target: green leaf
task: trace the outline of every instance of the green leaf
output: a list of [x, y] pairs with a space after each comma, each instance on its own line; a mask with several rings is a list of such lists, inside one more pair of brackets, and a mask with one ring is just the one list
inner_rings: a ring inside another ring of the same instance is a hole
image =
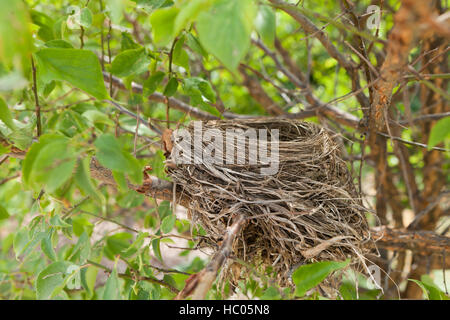
[[127, 32], [122, 32], [121, 43], [121, 50], [122, 52], [130, 49], [137, 49], [141, 47], [141, 46], [134, 41], [131, 35]]
[[51, 92], [55, 89], [56, 85], [56, 81], [52, 81], [45, 85], [45, 86], [43, 90], [43, 94], [45, 98], [47, 98]]
[[175, 6], [167, 8], [162, 8], [154, 11], [150, 17], [150, 21], [152, 26], [153, 41], [160, 46], [164, 46], [170, 43], [175, 37], [174, 32], [174, 27], [175, 19], [180, 9]]
[[408, 279], [408, 280], [413, 282], [417, 284], [422, 290], [426, 300], [430, 300], [429, 299], [428, 291], [424, 284], [420, 281], [415, 279]]
[[9, 218], [10, 215], [9, 214], [7, 210], [1, 205], [0, 206], [0, 221], [5, 219]]
[[176, 17], [174, 24], [174, 37], [184, 28], [191, 22], [195, 20], [200, 12], [208, 9], [213, 1], [209, 0], [191, 0], [185, 2], [185, 5], [181, 8], [179, 13]]
[[147, 71], [150, 63], [150, 58], [143, 47], [136, 49], [132, 49], [121, 52], [120, 54], [116, 56], [111, 65], [111, 72], [116, 75], [120, 77], [125, 77], [129, 76], [133, 74], [139, 74]]
[[112, 172], [114, 180], [115, 180], [118, 186], [120, 191], [126, 191], [128, 190], [128, 186], [127, 181], [125, 176], [126, 175], [121, 172], [115, 171], [113, 170]]
[[144, 96], [148, 96], [154, 93], [156, 90], [159, 84], [161, 83], [165, 76], [165, 73], [161, 71], [158, 71], [153, 74], [146, 80], [144, 81], [143, 88], [143, 92]]
[[108, 258], [113, 258], [115, 255], [120, 254], [128, 249], [131, 245], [130, 240], [132, 239], [132, 235], [128, 233], [124, 232], [120, 232], [122, 233], [117, 233], [107, 238], [106, 241], [105, 253], [110, 257]]
[[345, 262], [326, 261], [309, 264], [301, 266], [293, 273], [292, 278], [293, 281], [296, 286], [296, 295], [300, 297], [305, 295], [307, 291], [313, 288], [319, 284], [330, 274], [334, 271], [341, 269], [347, 266], [350, 262], [350, 260], [343, 261]]
[[123, 13], [125, 2], [122, 0], [107, 0], [109, 1], [105, 1], [106, 9], [108, 13], [108, 15], [111, 19], [114, 24], [119, 24], [123, 18]]
[[55, 80], [67, 81], [73, 85], [98, 99], [105, 99], [109, 97], [105, 87], [101, 67], [97, 57], [93, 52], [86, 50], [76, 49], [44, 48], [34, 54], [35, 58], [37, 62], [38, 74], [41, 80], [45, 83]]
[[55, 37], [53, 28], [54, 22], [52, 18], [45, 14], [41, 12], [34, 10], [30, 10], [31, 17], [32, 23], [40, 27], [38, 33], [38, 37], [44, 41], [48, 41], [54, 39]]
[[209, 57], [208, 56], [208, 54], [202, 46], [197, 38], [198, 37], [196, 37], [190, 33], [188, 33], [186, 43], [192, 50], [205, 58]]
[[281, 299], [280, 293], [278, 291], [275, 287], [268, 287], [260, 298], [262, 300], [277, 300]]
[[1, 244], [1, 253], [4, 255], [6, 255], [9, 251], [13, 244], [14, 239], [14, 235], [15, 234], [11, 233], [2, 239]]
[[191, 78], [187, 78], [183, 79], [183, 89], [186, 94], [192, 98], [191, 102], [195, 105], [199, 104], [203, 101], [202, 96], [204, 97], [213, 103], [215, 103], [216, 99], [215, 93], [212, 88], [209, 82], [199, 77], [193, 77]]
[[125, 151], [122, 151], [123, 154], [127, 161], [128, 167], [128, 176], [131, 182], [139, 185], [142, 184], [143, 178], [143, 174], [141, 166], [138, 160], [133, 156], [129, 153]]
[[214, 103], [216, 102], [216, 94], [211, 85], [209, 82], [201, 78], [197, 85], [203, 96], [211, 102]]
[[189, 57], [185, 50], [184, 51], [183, 47], [185, 40], [185, 36], [179, 38], [174, 47], [173, 54], [173, 63], [184, 68], [187, 71], [189, 71]]
[[59, 139], [51, 141], [46, 140], [46, 142], [39, 151], [33, 163], [29, 178], [31, 183], [39, 187], [44, 187], [47, 191], [51, 193], [65, 183], [72, 175], [76, 162], [76, 155], [75, 153], [69, 144], [69, 139], [65, 138], [59, 138]]
[[82, 268], [80, 271], [80, 278], [82, 287], [87, 291], [89, 297], [93, 297], [92, 296], [94, 292], [96, 280], [98, 272], [98, 268], [94, 267], [90, 267], [86, 268]]
[[170, 78], [163, 92], [164, 95], [168, 97], [169, 97], [173, 96], [176, 92], [178, 87], [178, 81], [176, 78], [172, 77], [173, 78]]
[[170, 3], [170, 1], [166, 0], [130, 0], [136, 3], [138, 7], [141, 7], [146, 9], [151, 10], [157, 9], [165, 5], [167, 4], [165, 3]]
[[430, 149], [446, 139], [450, 138], [450, 117], [446, 117], [446, 118], [441, 119], [435, 123], [431, 130], [428, 143], [428, 148]]
[[[98, 150], [97, 154], [97, 158], [101, 164], [113, 170], [120, 171], [125, 171], [126, 162], [122, 159], [120, 151], [120, 146], [117, 140], [113, 135], [109, 134], [104, 134], [96, 139], [94, 143]], [[118, 157], [117, 159], [114, 157]]]
[[0, 155], [2, 155], [10, 152], [10, 146], [6, 146], [0, 145]]
[[61, 261], [53, 263], [44, 269], [38, 274], [36, 282], [36, 287], [37, 299], [41, 300], [50, 298], [56, 289], [64, 283], [64, 280], [67, 275], [67, 269], [74, 264], [66, 261]]
[[160, 240], [158, 237], [157, 239], [153, 239], [151, 242], [152, 248], [155, 255], [158, 260], [163, 261], [160, 248]]
[[82, 158], [84, 159], [79, 159], [74, 177], [75, 178], [75, 182], [79, 188], [94, 199], [103, 203], [105, 202], [104, 196], [98, 190], [94, 185], [91, 180], [90, 175], [90, 158]]
[[125, 251], [122, 251], [121, 256], [127, 258], [131, 257], [141, 250], [142, 247], [146, 238], [149, 236], [149, 233], [145, 232], [139, 232], [135, 240], [132, 244], [132, 245], [128, 247]]
[[22, 1], [0, 0], [0, 61], [6, 66], [12, 64], [22, 70], [29, 65], [29, 59], [33, 46], [33, 41], [29, 13], [24, 2]]
[[22, 165], [22, 180], [24, 184], [30, 186], [30, 180], [29, 178], [31, 173], [32, 167], [36, 159], [36, 158], [40, 151], [47, 143], [61, 139], [66, 139], [63, 136], [54, 134], [46, 134], [41, 136], [38, 143], [33, 144], [27, 153]]
[[96, 139], [94, 145], [98, 148], [97, 157], [98, 161], [104, 166], [110, 169], [115, 173], [128, 173], [130, 180], [135, 183], [138, 184], [142, 183], [143, 176], [140, 164], [131, 154], [122, 149], [116, 138], [110, 134], [105, 134]]
[[86, 8], [81, 9], [80, 14], [80, 25], [84, 27], [85, 28], [89, 28], [92, 24], [93, 20], [93, 16], [92, 13], [89, 8], [85, 7]]
[[273, 47], [275, 38], [276, 28], [276, 19], [274, 10], [270, 6], [266, 5], [260, 5], [258, 13], [255, 20], [255, 27], [261, 38], [264, 43], [270, 47]]
[[339, 288], [339, 291], [344, 300], [356, 300], [357, 298], [355, 286], [354, 284], [348, 281], [344, 281]]
[[[6, 134], [7, 138], [13, 142], [15, 146], [22, 150], [28, 149], [32, 142], [33, 138], [33, 133], [35, 126], [35, 120], [36, 118], [34, 114], [28, 123], [24, 124], [20, 122], [15, 122], [16, 129], [10, 133]], [[0, 130], [1, 132], [1, 125]]]
[[174, 214], [170, 214], [163, 219], [161, 225], [161, 232], [165, 234], [169, 233], [173, 228], [175, 224], [176, 220], [176, 216]]
[[56, 40], [52, 40], [45, 43], [45, 46], [49, 48], [70, 48], [68, 49], [73, 48], [73, 45], [67, 41], [66, 40], [58, 39], [54, 39]]
[[198, 106], [202, 109], [210, 113], [220, 117], [220, 113], [216, 108], [211, 106], [204, 101], [203, 97], [213, 103], [217, 100], [215, 94], [209, 82], [201, 78], [197, 77], [187, 78], [183, 79], [183, 89], [186, 95], [188, 95], [191, 99], [191, 105]]
[[421, 277], [421, 281], [410, 279], [409, 280], [414, 282], [420, 286], [424, 293], [426, 299], [431, 300], [449, 300], [449, 298], [443, 291], [439, 289], [433, 281], [430, 276], [426, 275], [422, 275]]
[[16, 258], [17, 259], [22, 253], [26, 248], [30, 240], [29, 238], [28, 231], [26, 228], [21, 228], [15, 235], [13, 242], [13, 246]]
[[165, 200], [161, 202], [158, 207], [158, 213], [161, 220], [164, 220], [164, 218], [172, 214], [172, 211], [170, 207], [170, 202]]
[[59, 214], [57, 214], [50, 218], [49, 224], [54, 227], [68, 228], [72, 227], [71, 224], [70, 224], [63, 220]]
[[250, 47], [250, 36], [252, 29], [252, 25], [254, 18], [254, 5], [252, 1], [248, 0], [219, 0], [206, 12], [202, 12], [198, 17], [197, 25], [200, 41], [205, 49], [215, 56], [228, 68], [233, 71], [237, 69], [237, 67], [246, 54]]
[[104, 124], [112, 126], [114, 126], [114, 122], [110, 119], [108, 117], [106, 114], [97, 110], [88, 110], [83, 113], [82, 116], [87, 119], [92, 123], [95, 124], [97, 123]]
[[98, 161], [104, 166], [112, 170], [120, 172], [128, 172], [128, 161], [123, 155], [121, 151], [121, 147], [118, 141], [113, 135], [109, 134], [105, 134], [96, 139], [94, 145], [98, 148], [97, 157]]
[[50, 229], [46, 236], [41, 241], [41, 249], [43, 252], [50, 260], [55, 261], [57, 260], [57, 257], [54, 249], [52, 243], [52, 237], [53, 231], [54, 230]]
[[3, 98], [0, 97], [0, 120], [9, 128], [14, 131], [15, 130], [17, 129], [16, 125], [14, 124], [12, 116], [7, 104], [6, 103], [3, 99]]
[[122, 298], [120, 291], [120, 285], [119, 278], [117, 272], [116, 266], [114, 266], [114, 268], [107, 280], [105, 285], [102, 299], [105, 300], [118, 300]]
[[68, 259], [66, 260], [69, 260], [73, 262], [77, 262], [80, 264], [84, 264], [89, 257], [89, 255], [91, 251], [91, 247], [88, 234], [84, 231], [79, 238], [76, 244], [73, 248], [71, 253]]
[[75, 217], [71, 218], [72, 222], [73, 233], [77, 236], [79, 237], [85, 232], [90, 235], [92, 233], [94, 226], [91, 222], [84, 217], [77, 216], [73, 216]]

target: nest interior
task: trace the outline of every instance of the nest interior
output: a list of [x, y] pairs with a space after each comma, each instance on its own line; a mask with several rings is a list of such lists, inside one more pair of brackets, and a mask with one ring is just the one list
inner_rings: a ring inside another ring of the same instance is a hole
[[[247, 222], [233, 246], [233, 256], [253, 265], [271, 266], [281, 283], [286, 283], [294, 267], [307, 261], [335, 260], [340, 261], [350, 257], [360, 261], [365, 252], [365, 242], [371, 241], [364, 208], [358, 196], [346, 164], [342, 159], [338, 144], [327, 130], [313, 123], [269, 118], [271, 119], [221, 120], [202, 122], [202, 130], [214, 129], [225, 135], [230, 130], [267, 129], [267, 144], [270, 154], [271, 136], [274, 129], [278, 129], [278, 172], [265, 176], [261, 172], [262, 163], [227, 164], [225, 151], [215, 151], [216, 156], [223, 159], [223, 163], [204, 162], [203, 153], [209, 142], [202, 142], [203, 148], [196, 151], [192, 146], [181, 145], [179, 131], [174, 132], [172, 139], [175, 147], [166, 161], [177, 164], [168, 167], [169, 175], [177, 185], [177, 192], [189, 199], [188, 211], [193, 221], [200, 224], [207, 233], [207, 243], [216, 248], [222, 239], [225, 231], [237, 214], [246, 216]], [[181, 163], [180, 158], [186, 156], [188, 147], [192, 158], [198, 158], [197, 163]], [[194, 126], [191, 122], [184, 130], [194, 136]], [[245, 147], [245, 157], [249, 157], [249, 139]]]

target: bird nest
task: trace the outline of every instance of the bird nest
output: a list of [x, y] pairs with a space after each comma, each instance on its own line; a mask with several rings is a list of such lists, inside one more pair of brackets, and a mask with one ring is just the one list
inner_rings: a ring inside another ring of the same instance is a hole
[[[294, 267], [306, 262], [329, 260], [340, 261], [350, 258], [355, 262], [361, 262], [366, 251], [365, 243], [371, 240], [364, 209], [358, 196], [346, 164], [342, 159], [340, 149], [332, 134], [325, 129], [313, 123], [278, 119], [248, 119], [244, 120], [222, 120], [192, 123], [184, 129], [175, 131], [172, 136], [173, 147], [167, 161], [167, 171], [177, 187], [177, 193], [185, 199], [191, 219], [202, 226], [206, 232], [207, 244], [217, 249], [223, 238], [226, 229], [237, 215], [244, 215], [247, 221], [234, 243], [232, 250], [234, 261], [243, 261], [250, 265], [268, 267], [276, 274], [280, 283], [286, 284]], [[241, 144], [234, 142], [234, 154], [228, 153], [230, 141], [236, 141], [240, 137]], [[266, 157], [261, 152], [265, 153], [274, 157]], [[255, 163], [255, 151], [258, 155]]]

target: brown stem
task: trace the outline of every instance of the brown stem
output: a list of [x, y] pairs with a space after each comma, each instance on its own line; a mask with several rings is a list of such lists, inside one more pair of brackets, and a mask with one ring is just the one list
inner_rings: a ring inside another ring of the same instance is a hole
[[450, 252], [450, 238], [448, 237], [439, 235], [431, 231], [414, 231], [403, 229], [392, 229], [386, 226], [381, 226], [379, 227], [371, 228], [371, 233], [374, 238], [379, 239], [376, 243], [377, 247], [395, 251], [404, 252], [402, 251], [410, 250], [418, 254], [427, 256], [433, 254], [441, 256], [444, 252], [447, 256]]
[[271, 115], [281, 115], [285, 113], [269, 96], [258, 81], [252, 77], [245, 71], [245, 66], [239, 66], [239, 71], [243, 78], [243, 84], [248, 90], [251, 96]]
[[37, 91], [36, 68], [33, 57], [31, 60], [32, 72], [33, 84], [32, 88], [34, 93], [35, 103], [36, 122], [37, 124], [37, 134], [38, 138], [40, 136], [42, 132], [41, 123], [41, 108], [39, 102], [38, 94]]
[[205, 268], [198, 273], [193, 275], [186, 280], [186, 284], [183, 290], [177, 295], [176, 300], [184, 299], [191, 295], [193, 300], [200, 300], [205, 298], [213, 283], [216, 278], [218, 272], [232, 252], [232, 247], [234, 242], [245, 224], [245, 219], [243, 215], [238, 215], [231, 226], [227, 230], [224, 235], [222, 243], [219, 249]]

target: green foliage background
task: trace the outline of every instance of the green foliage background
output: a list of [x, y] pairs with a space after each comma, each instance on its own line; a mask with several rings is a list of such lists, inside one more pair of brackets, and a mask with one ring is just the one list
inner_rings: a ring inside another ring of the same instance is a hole
[[[151, 166], [153, 175], [167, 179], [163, 167], [164, 158], [156, 134], [142, 122], [136, 129], [136, 120], [104, 100], [111, 98], [145, 119], [164, 126], [166, 118], [166, 105], [145, 99], [155, 92], [179, 98], [206, 112], [220, 116], [220, 100], [227, 110], [235, 113], [259, 115], [267, 113], [249, 94], [237, 69], [241, 62], [270, 76], [274, 84], [291, 91], [295, 87], [277, 68], [273, 60], [253, 44], [250, 39], [260, 37], [268, 48], [273, 49], [275, 33], [301, 69], [310, 71], [309, 81], [320, 101], [329, 101], [350, 92], [351, 79], [314, 39], [305, 34], [289, 16], [274, 11], [266, 1], [242, 0], [93, 0], [89, 1], [47, 0], [36, 1], [0, 0], [0, 136], [11, 142], [12, 146], [0, 145], [0, 155], [10, 153], [13, 147], [27, 152], [24, 159], [10, 157], [0, 167], [0, 299], [170, 299], [181, 289], [189, 275], [200, 270], [206, 263], [205, 259], [188, 255], [196, 245], [189, 239], [186, 248], [178, 251], [183, 261], [172, 270], [162, 270], [154, 265], [162, 261], [166, 244], [173, 245], [172, 233], [189, 235], [190, 221], [177, 218], [168, 202], [157, 202], [127, 188], [126, 178], [137, 185], [143, 182], [142, 168]], [[255, 269], [255, 278], [240, 282], [239, 289], [243, 295], [265, 299], [302, 297], [330, 273], [343, 266], [314, 265], [306, 269], [299, 269], [295, 275], [296, 290], [279, 288]], [[94, 155], [102, 165], [112, 170], [119, 189], [115, 190], [90, 178], [89, 163]], [[341, 9], [336, 1], [304, 1], [303, 8], [333, 18]], [[261, 81], [261, 85], [272, 98], [290, 113], [304, 109], [300, 100], [289, 106], [269, 81]], [[327, 25], [326, 31], [337, 47], [355, 55], [342, 46], [342, 37], [351, 38], [351, 32], [344, 32], [334, 25]], [[353, 277], [348, 277], [341, 287], [341, 299], [357, 298]], [[125, 90], [119, 91], [105, 83], [102, 72], [119, 77], [125, 83]], [[421, 285], [429, 298], [444, 297], [430, 279], [425, 279]], [[338, 103], [338, 107], [361, 116], [356, 99], [352, 97]], [[170, 120], [176, 123], [188, 123], [192, 117], [170, 107]], [[34, 74], [36, 78], [36, 92], [41, 110], [41, 133], [37, 138], [36, 98], [33, 90]], [[229, 286], [219, 291], [215, 286], [208, 296], [213, 299], [224, 298], [229, 294]], [[382, 19], [381, 38], [392, 25], [392, 15], [388, 14]], [[379, 290], [366, 290], [358, 297], [370, 299], [382, 296]], [[347, 143], [348, 152], [356, 154], [360, 153], [360, 145]], [[131, 90], [132, 81], [143, 85], [143, 94]], [[370, 1], [358, 1], [358, 10], [364, 12]], [[98, 231], [105, 222], [115, 227], [105, 231]], [[320, 299], [320, 294], [308, 294], [305, 298]], [[437, 144], [449, 133], [438, 133]], [[441, 125], [441, 131], [448, 131], [449, 125]], [[327, 23], [316, 18], [317, 26]], [[194, 235], [203, 231], [194, 227]], [[364, 279], [360, 279], [360, 286], [364, 289]], [[395, 8], [399, 3], [390, 1]]]

